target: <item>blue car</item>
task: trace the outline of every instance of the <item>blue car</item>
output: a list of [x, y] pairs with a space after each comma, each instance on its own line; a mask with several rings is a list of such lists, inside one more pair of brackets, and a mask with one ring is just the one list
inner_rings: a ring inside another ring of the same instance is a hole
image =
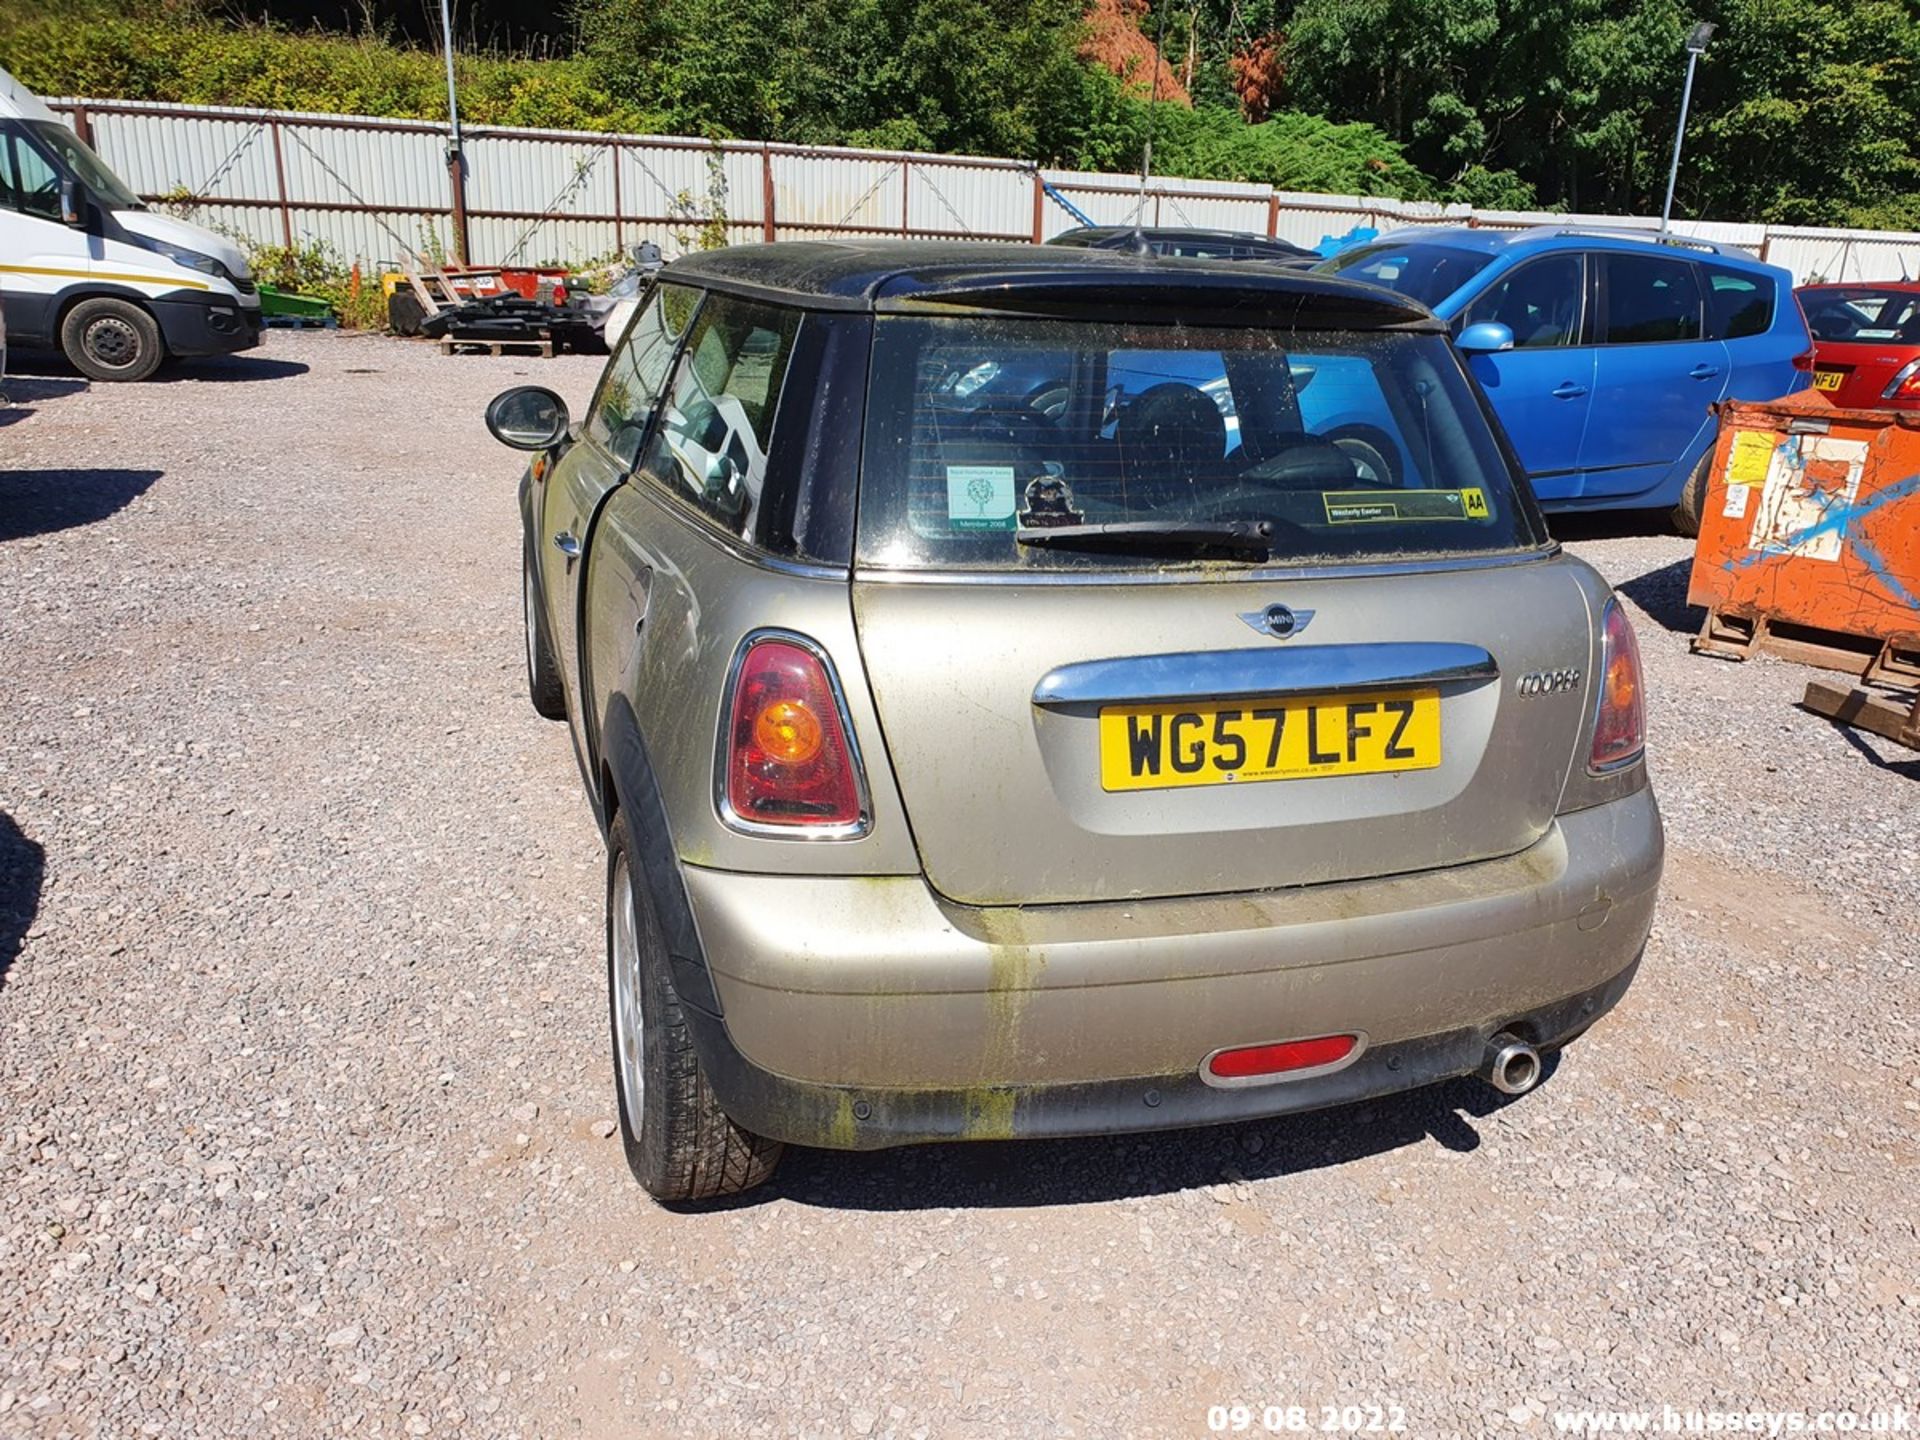
[[1488, 396], [1545, 509], [1572, 510], [1675, 506], [1682, 528], [1693, 529], [1718, 426], [1710, 407], [1722, 399], [1772, 400], [1810, 384], [1813, 348], [1786, 270], [1762, 263], [1738, 248], [1648, 232], [1548, 226], [1513, 232], [1461, 227], [1406, 229], [1336, 255], [1314, 270], [1379, 284], [1417, 299], [1451, 322], [1457, 345]]

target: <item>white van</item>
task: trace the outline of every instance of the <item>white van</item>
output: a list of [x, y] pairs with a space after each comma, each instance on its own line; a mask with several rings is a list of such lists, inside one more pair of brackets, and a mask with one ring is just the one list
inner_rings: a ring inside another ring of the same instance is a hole
[[247, 260], [232, 242], [198, 226], [153, 212], [39, 99], [0, 69], [0, 294], [12, 347], [58, 347], [79, 370], [98, 381], [146, 379], [166, 358], [234, 352], [260, 343], [260, 302]]

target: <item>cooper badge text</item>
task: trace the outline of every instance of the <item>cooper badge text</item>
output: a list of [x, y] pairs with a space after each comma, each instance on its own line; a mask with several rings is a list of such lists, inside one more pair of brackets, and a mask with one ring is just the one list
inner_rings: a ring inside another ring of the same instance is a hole
[[1576, 666], [1557, 669], [1528, 672], [1519, 677], [1516, 688], [1520, 696], [1527, 697], [1553, 694], [1578, 688], [1582, 679], [1582, 670]]

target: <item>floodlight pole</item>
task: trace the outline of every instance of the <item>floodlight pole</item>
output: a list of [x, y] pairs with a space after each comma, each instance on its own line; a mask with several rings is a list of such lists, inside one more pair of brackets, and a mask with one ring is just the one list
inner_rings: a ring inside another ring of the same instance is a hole
[[443, 45], [449, 108], [450, 133], [447, 157], [452, 203], [453, 236], [456, 258], [463, 266], [469, 262], [468, 245], [468, 227], [465, 198], [465, 164], [457, 102], [450, 6], [450, 0], [440, 0], [440, 13], [443, 30]]
[[1707, 40], [1713, 39], [1713, 25], [1707, 21], [1700, 21], [1686, 41], [1686, 86], [1680, 90], [1680, 123], [1674, 127], [1674, 161], [1667, 168], [1667, 204], [1661, 206], [1661, 234], [1665, 234], [1674, 212], [1674, 184], [1680, 180], [1680, 142], [1686, 138], [1686, 113], [1693, 99], [1693, 69], [1707, 48]]
[[1140, 181], [1140, 191], [1134, 214], [1134, 228], [1137, 234], [1141, 228], [1151, 172], [1153, 140], [1157, 107], [1158, 80], [1162, 59], [1166, 14], [1170, 6], [1162, 4], [1154, 45], [1154, 59], [1147, 100], [1148, 112]]

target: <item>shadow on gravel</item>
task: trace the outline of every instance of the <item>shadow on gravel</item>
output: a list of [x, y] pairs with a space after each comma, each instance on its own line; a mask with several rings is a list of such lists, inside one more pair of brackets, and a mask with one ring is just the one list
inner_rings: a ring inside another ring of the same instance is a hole
[[1685, 603], [1693, 559], [1689, 557], [1649, 571], [1615, 587], [1634, 602], [1652, 619], [1668, 631], [1690, 635], [1698, 633], [1705, 611]]
[[[308, 373], [310, 367], [304, 363], [242, 353], [235, 355], [176, 359], [162, 366], [144, 385], [199, 381], [223, 383], [280, 380]], [[73, 380], [75, 388], [84, 388], [87, 383], [77, 370], [57, 351], [38, 351], [25, 355], [8, 354], [9, 387], [14, 386], [14, 377], [44, 377]]]
[[0, 407], [0, 427], [18, 423], [31, 416], [39, 403], [83, 391], [87, 388], [87, 381], [78, 380], [32, 378], [10, 372], [0, 383], [0, 395], [5, 397], [7, 404]]
[[165, 473], [157, 470], [60, 469], [46, 470], [0, 471], [0, 543], [95, 523], [116, 513], [145, 491]]
[[39, 844], [27, 838], [8, 814], [0, 811], [0, 987], [4, 985], [10, 967], [37, 912], [44, 874], [44, 850]]
[[1830, 722], [1846, 742], [1860, 753], [1876, 767], [1893, 774], [1920, 781], [1920, 759], [1887, 760], [1853, 727], [1835, 722]]
[[1645, 509], [1558, 513], [1547, 515], [1549, 530], [1554, 538], [1563, 541], [1575, 541], [1676, 535], [1668, 509]]
[[[1318, 1171], [1432, 1140], [1452, 1151], [1471, 1152], [1482, 1142], [1473, 1121], [1526, 1098], [1505, 1096], [1478, 1080], [1457, 1081], [1339, 1109], [1221, 1127], [1117, 1137], [919, 1146], [880, 1152], [791, 1151], [769, 1185], [727, 1203], [727, 1208], [748, 1207], [779, 1197], [810, 1206], [853, 1211], [888, 1211], [932, 1208], [1011, 1208], [1093, 1203], [1192, 1189], [1237, 1180], [1255, 1181]], [[1560, 1061], [1558, 1051], [1545, 1055], [1542, 1085], [1549, 1083]]]

